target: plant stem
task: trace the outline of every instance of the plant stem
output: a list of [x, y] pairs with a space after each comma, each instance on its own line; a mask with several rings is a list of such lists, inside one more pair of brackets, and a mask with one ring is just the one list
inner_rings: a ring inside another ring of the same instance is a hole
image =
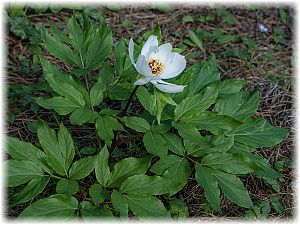
[[129, 98], [125, 107], [123, 111], [123, 113], [126, 113], [128, 109], [130, 103], [133, 97], [139, 86], [140, 85], [136, 85]]
[[185, 158], [194, 163], [195, 165], [196, 161], [191, 158], [190, 157], [186, 155]]
[[87, 75], [85, 75], [85, 84], [88, 92], [89, 92], [89, 88], [90, 89]]
[[79, 52], [80, 56], [80, 57], [83, 69], [85, 69], [84, 63], [83, 60], [81, 52], [80, 54]]
[[58, 179], [63, 179], [63, 177], [61, 177], [51, 174], [49, 174], [50, 177]]

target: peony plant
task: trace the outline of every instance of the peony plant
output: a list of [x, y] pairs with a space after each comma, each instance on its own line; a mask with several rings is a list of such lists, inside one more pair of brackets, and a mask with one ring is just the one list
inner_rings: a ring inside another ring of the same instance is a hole
[[[69, 19], [64, 32], [51, 24], [49, 29], [42, 29], [43, 48], [46, 52], [72, 68], [69, 73], [65, 73], [56, 65], [41, 55], [40, 59], [43, 69], [43, 75], [55, 95], [51, 96], [45, 95], [35, 98], [36, 102], [43, 108], [53, 111], [73, 125], [80, 126], [87, 124], [95, 128], [97, 147], [90, 149], [79, 149], [66, 126], [61, 122], [58, 129], [51, 128], [42, 118], [37, 118], [37, 131], [38, 143], [34, 145], [14, 137], [6, 137], [7, 145], [5, 149], [10, 158], [5, 161], [6, 187], [23, 187], [12, 197], [13, 204], [29, 203], [17, 219], [43, 219], [47, 218], [63, 220], [75, 219], [92, 220], [98, 219], [159, 218], [174, 218], [179, 215], [187, 216], [187, 206], [178, 194], [191, 178], [204, 190], [203, 195], [213, 211], [222, 210], [220, 203], [221, 194], [234, 203], [247, 209], [254, 209], [251, 197], [241, 178], [247, 174], [253, 174], [267, 182], [273, 183], [282, 176], [272, 168], [267, 159], [257, 154], [254, 149], [277, 145], [288, 136], [290, 130], [272, 126], [266, 119], [254, 116], [259, 104], [259, 88], [249, 91], [245, 90], [248, 81], [235, 79], [221, 80], [215, 57], [211, 57], [209, 61], [201, 61], [187, 67], [185, 57], [173, 51], [170, 43], [161, 44], [161, 32], [159, 27], [139, 38], [136, 45], [132, 39], [122, 38], [114, 45], [111, 30], [102, 18], [96, 28], [85, 14], [75, 14]], [[124, 138], [130, 133], [141, 143], [140, 156], [115, 159], [112, 155], [117, 143], [117, 132]], [[80, 188], [83, 182], [90, 185], [88, 190]], [[137, 100], [140, 106], [132, 105], [133, 98]], [[106, 102], [119, 103], [114, 107]], [[110, 59], [114, 48], [114, 62]], [[52, 191], [42, 192], [53, 186]], [[143, 110], [136, 110], [137, 106]]]

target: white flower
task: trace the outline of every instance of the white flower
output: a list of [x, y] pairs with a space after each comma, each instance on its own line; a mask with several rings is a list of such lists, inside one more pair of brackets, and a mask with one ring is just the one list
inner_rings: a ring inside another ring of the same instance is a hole
[[258, 23], [258, 28], [261, 32], [266, 33], [269, 31], [267, 27], [262, 24]]
[[130, 59], [132, 63], [135, 67], [138, 73], [146, 77], [137, 80], [133, 85], [143, 85], [150, 82], [158, 89], [164, 92], [173, 93], [182, 92], [185, 86], [172, 84], [164, 81], [161, 79], [167, 79], [172, 78], [177, 76], [184, 70], [186, 66], [186, 62], [185, 57], [181, 55], [172, 51], [172, 44], [168, 43], [158, 46], [158, 41], [157, 36], [151, 35], [148, 39], [143, 46], [140, 54], [137, 61], [135, 63], [133, 54], [134, 48], [134, 43], [131, 37], [129, 44], [129, 53]]

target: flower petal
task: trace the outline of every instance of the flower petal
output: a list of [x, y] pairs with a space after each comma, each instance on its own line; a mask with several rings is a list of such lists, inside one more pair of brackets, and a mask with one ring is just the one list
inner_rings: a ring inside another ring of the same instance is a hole
[[164, 63], [167, 63], [169, 57], [171, 57], [172, 45], [170, 43], [166, 43], [161, 45], [154, 51], [149, 55], [149, 58], [158, 59]]
[[141, 51], [141, 55], [143, 55], [148, 59], [150, 54], [156, 49], [157, 49], [158, 45], [158, 41], [157, 36], [151, 35], [148, 39], [143, 46]]
[[130, 38], [129, 45], [129, 55], [131, 62], [135, 67], [136, 65], [136, 64], [134, 60], [134, 43], [132, 38]]
[[142, 78], [138, 80], [133, 84], [135, 85], [143, 85], [151, 81], [151, 80], [155, 80], [155, 78], [153, 75], [152, 77], [148, 77]]
[[170, 59], [166, 65], [165, 64], [165, 68], [162, 74], [161, 73], [161, 78], [163, 79], [167, 79], [172, 78], [177, 76], [184, 70], [186, 66], [186, 62], [185, 57], [177, 53], [172, 53]]
[[163, 92], [170, 93], [175, 93], [182, 92], [185, 86], [186, 85], [176, 85], [171, 83], [165, 82], [161, 80], [152, 80], [151, 83], [158, 89]]
[[148, 64], [144, 55], [139, 55], [139, 57], [136, 64], [136, 68], [137, 72], [145, 76], [151, 76], [152, 78], [152, 72]]

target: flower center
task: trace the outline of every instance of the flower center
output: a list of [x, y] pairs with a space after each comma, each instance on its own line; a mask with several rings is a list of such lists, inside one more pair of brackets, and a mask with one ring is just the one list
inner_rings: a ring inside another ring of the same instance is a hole
[[150, 66], [150, 68], [152, 72], [153, 76], [157, 76], [161, 74], [163, 71], [165, 67], [160, 61], [161, 60], [156, 59], [152, 59], [152, 58], [147, 61], [149, 66]]

